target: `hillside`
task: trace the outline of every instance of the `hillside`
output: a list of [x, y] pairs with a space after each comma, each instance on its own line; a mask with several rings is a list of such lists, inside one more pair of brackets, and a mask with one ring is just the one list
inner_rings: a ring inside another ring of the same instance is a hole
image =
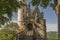
[[48, 32], [47, 35], [48, 40], [57, 40], [58, 38], [58, 33], [56, 32], [50, 31], [52, 32]]

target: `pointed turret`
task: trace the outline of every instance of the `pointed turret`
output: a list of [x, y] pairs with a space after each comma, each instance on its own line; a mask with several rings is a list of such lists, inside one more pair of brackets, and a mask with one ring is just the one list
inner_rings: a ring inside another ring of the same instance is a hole
[[30, 17], [31, 15], [30, 3], [27, 5], [27, 16]]

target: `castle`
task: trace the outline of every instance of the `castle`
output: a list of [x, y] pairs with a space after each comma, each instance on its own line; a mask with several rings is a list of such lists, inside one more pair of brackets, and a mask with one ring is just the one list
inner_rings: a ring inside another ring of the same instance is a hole
[[25, 27], [23, 27], [24, 31], [23, 29], [19, 34], [18, 32], [18, 36], [17, 39], [20, 40], [47, 40], [46, 37], [46, 20], [44, 18], [44, 14], [40, 12], [39, 8], [38, 7], [38, 6], [35, 8], [33, 12], [31, 11], [30, 6], [31, 5], [28, 5], [25, 10], [27, 11], [24, 11], [23, 9], [23, 22], [22, 23], [24, 24], [20, 25]]

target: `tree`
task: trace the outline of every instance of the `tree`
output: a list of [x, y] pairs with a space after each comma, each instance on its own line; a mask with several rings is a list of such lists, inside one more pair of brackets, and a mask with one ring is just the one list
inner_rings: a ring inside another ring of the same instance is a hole
[[0, 15], [0, 28], [2, 24], [3, 26], [5, 22], [6, 24], [6, 22], [10, 20], [2, 15]]
[[[55, 8], [58, 19], [58, 40], [60, 40], [60, 0], [55, 0]], [[56, 1], [57, 1], [57, 2], [56, 3]]]
[[[12, 0], [0, 0], [0, 25], [4, 24], [8, 21], [11, 20], [12, 14], [13, 16], [13, 12], [15, 12], [17, 10], [18, 2], [15, 0], [10, 1]], [[8, 17], [3, 16], [5, 15], [6, 13]]]
[[60, 0], [54, 0], [54, 3], [52, 3], [52, 7], [55, 11], [58, 19], [58, 40], [60, 40]]
[[35, 6], [40, 6], [44, 8], [45, 8], [50, 4], [51, 0], [32, 0], [32, 5]]
[[16, 40], [16, 30], [18, 25], [16, 24], [18, 23], [12, 23], [14, 22], [7, 24], [0, 30], [0, 40]]

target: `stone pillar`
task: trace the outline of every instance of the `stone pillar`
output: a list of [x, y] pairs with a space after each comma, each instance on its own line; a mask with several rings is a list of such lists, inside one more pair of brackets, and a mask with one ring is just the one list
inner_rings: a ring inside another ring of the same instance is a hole
[[19, 39], [20, 33], [21, 32], [24, 30], [24, 24], [23, 15], [24, 11], [23, 13], [24, 8], [25, 7], [20, 4], [25, 2], [23, 1], [25, 0], [18, 0], [19, 4], [18, 9], [18, 27], [17, 32], [17, 36], [16, 40], [21, 40]]
[[44, 40], [47, 40], [47, 36], [46, 27], [46, 20], [44, 18], [44, 34], [45, 32]]
[[22, 5], [20, 6], [20, 2], [24, 3], [23, 2], [25, 1], [21, 0], [17, 0], [19, 1], [19, 5], [20, 7], [18, 7], [18, 23], [19, 29], [18, 27], [19, 31], [19, 32], [23, 30], [23, 11], [24, 9]]
[[46, 33], [47, 35], [46, 30], [46, 21], [47, 20], [43, 19], [41, 21], [41, 25], [43, 26], [39, 26], [43, 28], [42, 29], [41, 31], [44, 32], [42, 34], [43, 40], [47, 40], [47, 36]]

